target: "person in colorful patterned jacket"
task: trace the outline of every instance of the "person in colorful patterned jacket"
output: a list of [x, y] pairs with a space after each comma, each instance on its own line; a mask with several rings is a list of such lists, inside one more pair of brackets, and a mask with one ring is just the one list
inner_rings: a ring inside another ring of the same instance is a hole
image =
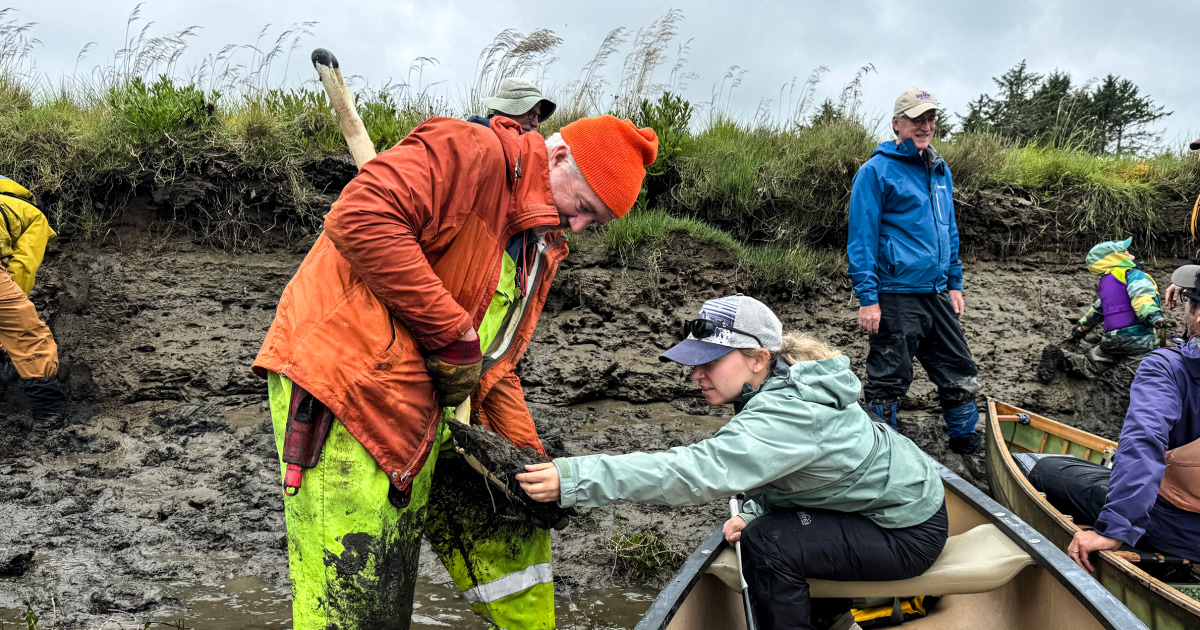
[[1139, 357], [1157, 348], [1156, 329], [1164, 329], [1169, 324], [1162, 314], [1157, 286], [1150, 276], [1137, 267], [1128, 249], [1132, 242], [1130, 238], [1120, 241], [1107, 241], [1094, 246], [1087, 255], [1088, 270], [1099, 277], [1098, 298], [1087, 314], [1080, 318], [1069, 339], [1075, 341], [1082, 340], [1094, 326], [1103, 324], [1104, 332], [1097, 346], [1085, 354], [1069, 352], [1052, 343], [1044, 348], [1037, 374], [1039, 382], [1050, 383], [1059, 367], [1073, 375], [1091, 379], [1106, 371], [1122, 359]]

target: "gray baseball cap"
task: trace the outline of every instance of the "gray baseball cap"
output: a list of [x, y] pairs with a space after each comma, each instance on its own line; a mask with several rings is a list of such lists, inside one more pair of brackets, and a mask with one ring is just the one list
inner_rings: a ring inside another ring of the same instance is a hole
[[1190, 289], [1194, 291], [1197, 287], [1198, 276], [1200, 276], [1200, 265], [1186, 265], [1179, 268], [1171, 275], [1171, 283], [1186, 289]]
[[553, 101], [546, 99], [538, 88], [533, 84], [520, 78], [506, 78], [501, 83], [497, 92], [494, 96], [482, 99], [482, 104], [488, 109], [505, 114], [520, 115], [527, 112], [540, 102], [544, 103], [539, 116], [540, 122], [548, 119], [556, 109], [556, 105]]
[[749, 349], [764, 348], [775, 353], [782, 348], [782, 324], [772, 310], [756, 299], [739, 294], [707, 301], [704, 303], [696, 319], [688, 323], [685, 339], [660, 355], [659, 360], [663, 362], [670, 361], [689, 366], [701, 365], [720, 358], [736, 349]]
[[940, 103], [930, 92], [922, 88], [915, 87], [907, 90], [897, 97], [894, 107], [894, 116], [904, 115], [913, 118], [931, 110], [941, 110]]

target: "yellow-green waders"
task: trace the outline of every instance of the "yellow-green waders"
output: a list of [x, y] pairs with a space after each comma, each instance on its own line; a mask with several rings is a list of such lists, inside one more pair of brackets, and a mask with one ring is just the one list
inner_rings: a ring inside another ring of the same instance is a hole
[[[489, 492], [485, 481], [453, 452], [448, 428], [440, 425], [433, 450], [413, 482], [406, 506], [376, 461], [340, 423], [335, 420], [316, 467], [305, 471], [303, 485], [296, 496], [284, 498], [293, 600], [293, 627], [298, 630], [408, 629], [410, 624], [421, 537], [424, 533], [474, 611], [504, 630], [550, 629], [555, 628], [550, 533], [517, 520], [498, 518], [493, 506], [504, 500], [499, 492]], [[505, 255], [499, 288], [480, 327], [481, 348], [489, 348], [515, 298], [515, 264]], [[292, 386], [291, 380], [270, 372], [268, 387], [277, 448], [281, 451]]]

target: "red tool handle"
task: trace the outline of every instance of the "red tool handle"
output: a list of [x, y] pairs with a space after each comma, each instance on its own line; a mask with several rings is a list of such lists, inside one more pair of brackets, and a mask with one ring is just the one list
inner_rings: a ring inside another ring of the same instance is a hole
[[286, 470], [284, 480], [284, 494], [290, 497], [296, 495], [301, 487], [303, 472], [302, 468], [296, 464], [288, 464]]

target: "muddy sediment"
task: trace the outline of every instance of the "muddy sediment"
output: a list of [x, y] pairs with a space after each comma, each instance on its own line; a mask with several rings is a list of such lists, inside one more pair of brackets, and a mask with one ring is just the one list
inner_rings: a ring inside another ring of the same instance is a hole
[[[273, 318], [277, 299], [308, 248], [302, 242], [272, 253], [233, 255], [181, 241], [156, 240], [132, 231], [95, 247], [66, 241], [48, 256], [33, 297], [61, 346], [63, 380], [76, 408], [70, 427], [47, 434], [34, 429], [18, 384], [0, 370], [3, 418], [0, 434], [0, 622], [15, 622], [28, 605], [42, 617], [42, 627], [91, 627], [184, 616], [195, 592], [219, 590], [232, 583], [253, 583], [255, 596], [277, 604], [287, 599], [287, 550], [278, 471], [264, 383], [248, 369]], [[667, 250], [634, 255], [627, 268], [593, 239], [584, 238], [563, 266], [521, 370], [528, 401], [549, 456], [664, 450], [708, 437], [728, 419], [731, 410], [706, 406], [679, 366], [659, 364], [656, 356], [672, 344], [702, 301], [742, 290], [771, 304], [787, 328], [807, 331], [842, 348], [861, 377], [866, 350], [848, 282], [841, 274], [801, 293], [753, 286], [731, 256], [683, 238]], [[1034, 381], [1034, 369], [1043, 344], [1061, 341], [1092, 300], [1094, 285], [1077, 254], [1034, 254], [1015, 260], [979, 259], [966, 264], [966, 335], [980, 367], [981, 394], [1025, 407], [1110, 438], [1118, 434], [1132, 371], [1122, 365], [1092, 384], [1060, 375], [1047, 387]], [[582, 512], [566, 530], [553, 532], [556, 582], [563, 596], [598, 587], [655, 586], [669, 576], [669, 569], [634, 586], [614, 561], [616, 534], [652, 531], [665, 548], [687, 552], [727, 515], [718, 502], [700, 507], [674, 508], [623, 503]], [[916, 382], [901, 404], [900, 429], [933, 456], [969, 477], [972, 467], [947, 450], [933, 385], [918, 367]], [[430, 553], [422, 553], [421, 570], [436, 585], [449, 579]], [[1148, 269], [1162, 284], [1176, 261], [1161, 261]]]

